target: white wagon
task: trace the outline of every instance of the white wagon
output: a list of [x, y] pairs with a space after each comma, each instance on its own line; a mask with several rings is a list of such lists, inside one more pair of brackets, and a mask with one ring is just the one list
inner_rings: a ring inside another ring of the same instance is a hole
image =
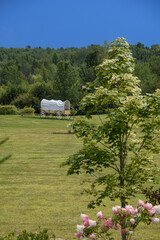
[[70, 101], [68, 100], [64, 101], [64, 102], [60, 100], [50, 100], [42, 99], [41, 104], [41, 117], [45, 117], [47, 115], [56, 115], [59, 119], [63, 116], [69, 116], [70, 114]]

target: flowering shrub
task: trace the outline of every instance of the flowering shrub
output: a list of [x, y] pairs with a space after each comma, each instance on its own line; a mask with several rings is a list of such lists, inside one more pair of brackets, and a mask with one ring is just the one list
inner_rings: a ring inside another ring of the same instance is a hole
[[77, 233], [75, 234], [77, 238], [99, 239], [107, 239], [112, 240], [115, 238], [111, 237], [110, 229], [118, 230], [121, 229], [121, 234], [126, 236], [125, 239], [130, 240], [133, 234], [135, 229], [141, 221], [148, 225], [151, 223], [159, 223], [160, 219], [155, 216], [160, 215], [160, 205], [154, 206], [153, 207], [151, 203], [145, 203], [142, 201], [140, 199], [137, 205], [137, 207], [135, 210], [132, 205], [128, 205], [124, 208], [119, 207], [121, 206], [116, 206], [112, 208], [112, 214], [113, 214], [112, 218], [105, 218], [102, 212], [101, 211], [97, 213], [97, 221], [90, 220], [88, 216], [84, 214], [81, 214], [81, 219], [83, 223], [82, 225], [77, 225]]

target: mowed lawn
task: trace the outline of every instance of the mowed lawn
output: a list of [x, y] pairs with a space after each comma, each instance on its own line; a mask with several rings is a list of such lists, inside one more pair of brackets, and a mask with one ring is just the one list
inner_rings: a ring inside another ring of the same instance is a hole
[[[101, 210], [110, 218], [111, 213], [111, 207], [119, 203], [106, 200], [107, 207], [97, 207], [97, 209], [91, 210], [87, 209], [87, 205], [89, 201], [88, 196], [80, 194], [84, 186], [79, 185], [84, 176], [66, 176], [67, 171], [67, 167], [60, 168], [60, 164], [66, 160], [70, 154], [72, 154], [82, 147], [82, 143], [72, 134], [63, 134], [68, 132], [67, 125], [71, 122], [66, 120], [46, 119], [42, 119], [38, 117], [6, 116], [0, 116], [0, 139], [7, 137], [10, 139], [4, 145], [0, 146], [0, 157], [12, 154], [12, 157], [4, 163], [0, 165], [0, 237], [8, 233], [14, 231], [18, 233], [25, 229], [28, 231], [36, 231], [40, 228], [42, 229], [46, 228], [55, 233], [57, 238], [70, 239], [75, 239], [74, 234], [76, 231], [76, 225], [81, 224], [80, 213], [89, 214], [93, 220], [96, 220], [96, 213]], [[140, 239], [147, 240], [158, 240], [160, 235], [160, 225], [154, 225], [147, 226], [141, 225], [132, 240]], [[132, 200], [131, 204], [135, 204], [140, 197], [144, 200], [144, 196], [137, 196], [137, 198]], [[117, 232], [116, 239], [121, 239]], [[55, 134], [55, 132], [60, 133], [62, 134]]]

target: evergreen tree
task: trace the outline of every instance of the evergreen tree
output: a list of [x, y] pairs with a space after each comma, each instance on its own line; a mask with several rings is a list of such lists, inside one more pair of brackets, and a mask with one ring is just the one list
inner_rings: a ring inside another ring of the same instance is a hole
[[71, 65], [68, 61], [60, 61], [57, 65], [57, 72], [55, 84], [57, 92], [58, 98], [59, 99], [63, 101], [68, 100], [70, 100], [71, 104], [75, 105], [78, 101], [81, 93], [79, 92], [80, 80], [79, 73], [77, 68], [72, 66]]

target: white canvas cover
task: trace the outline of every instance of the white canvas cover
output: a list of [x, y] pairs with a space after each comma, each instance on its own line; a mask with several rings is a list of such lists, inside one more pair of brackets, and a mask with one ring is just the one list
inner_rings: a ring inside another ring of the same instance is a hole
[[64, 111], [65, 109], [64, 104], [65, 106], [65, 102], [64, 102], [60, 100], [50, 100], [42, 99], [41, 104], [41, 110], [48, 111]]

